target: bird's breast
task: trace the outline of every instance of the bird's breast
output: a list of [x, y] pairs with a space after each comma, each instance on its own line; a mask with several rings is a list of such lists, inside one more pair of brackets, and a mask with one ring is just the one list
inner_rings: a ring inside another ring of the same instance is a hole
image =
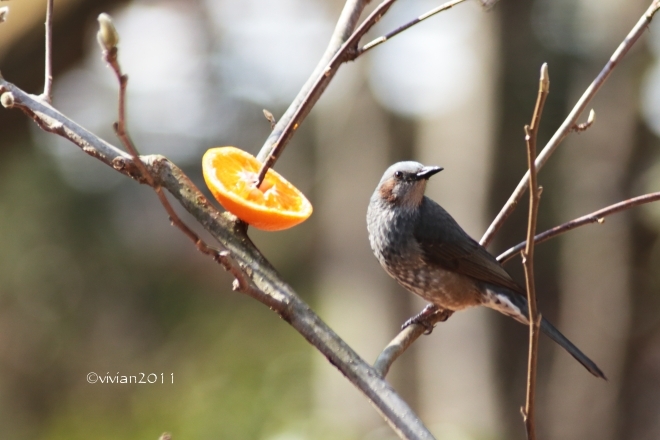
[[471, 278], [447, 270], [439, 266], [430, 264], [425, 260], [424, 255], [413, 234], [416, 219], [402, 215], [397, 210], [375, 209], [371, 205], [367, 216], [370, 242], [373, 252], [387, 273], [408, 290], [441, 307], [452, 310], [457, 310], [480, 304], [481, 300], [481, 294], [475, 282]]

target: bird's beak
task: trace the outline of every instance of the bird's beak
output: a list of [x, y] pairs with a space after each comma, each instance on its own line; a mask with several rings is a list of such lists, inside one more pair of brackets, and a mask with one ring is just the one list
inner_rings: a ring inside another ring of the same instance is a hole
[[442, 167], [434, 166], [424, 166], [416, 175], [416, 176], [419, 180], [424, 179], [428, 180], [430, 177], [439, 172], [443, 170], [443, 168]]

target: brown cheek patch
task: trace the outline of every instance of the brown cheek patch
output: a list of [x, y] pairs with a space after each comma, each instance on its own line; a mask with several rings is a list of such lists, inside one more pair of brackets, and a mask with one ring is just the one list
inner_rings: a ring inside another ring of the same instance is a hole
[[383, 200], [389, 203], [395, 203], [397, 199], [393, 192], [394, 187], [395, 183], [393, 179], [389, 179], [381, 185], [380, 190], [380, 195]]

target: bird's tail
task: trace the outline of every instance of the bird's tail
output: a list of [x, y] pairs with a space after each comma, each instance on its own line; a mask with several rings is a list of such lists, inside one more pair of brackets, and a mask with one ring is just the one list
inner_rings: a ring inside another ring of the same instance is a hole
[[543, 332], [561, 346], [579, 362], [591, 373], [595, 376], [607, 380], [604, 374], [594, 362], [583, 353], [569, 340], [557, 329], [548, 321], [544, 317], [542, 319], [540, 327]]
[[[517, 320], [523, 324], [528, 325], [528, 305], [526, 297], [522, 295], [501, 287], [487, 284], [486, 287], [483, 305], [498, 311]], [[595, 363], [591, 360], [583, 353], [547, 320], [543, 317], [540, 327], [542, 331], [562, 347], [595, 376], [601, 378], [606, 379], [604, 374]]]

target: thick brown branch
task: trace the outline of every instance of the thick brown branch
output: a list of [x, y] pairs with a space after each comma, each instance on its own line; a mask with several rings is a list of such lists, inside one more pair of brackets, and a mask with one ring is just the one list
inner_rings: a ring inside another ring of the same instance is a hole
[[[595, 79], [585, 91], [565, 120], [537, 157], [535, 163], [537, 169], [541, 169], [564, 138], [571, 132], [579, 117], [615, 68], [645, 31], [660, 6], [659, 0], [654, 0], [617, 49]], [[496, 233], [514, 210], [529, 184], [529, 170], [524, 176], [510, 197], [482, 237], [480, 243], [486, 247], [490, 244]]]
[[[637, 206], [653, 202], [660, 200], [660, 192], [655, 192], [636, 197], [614, 204], [567, 222], [538, 234], [534, 238], [534, 243], [539, 244], [578, 227], [595, 223], [604, 223], [604, 217], [630, 209]], [[512, 258], [518, 253], [525, 248], [527, 241], [524, 241], [509, 249], [501, 254], [497, 257], [498, 261], [505, 262]]]
[[[400, 437], [406, 439], [433, 439], [432, 435], [410, 408], [386, 382], [309, 308], [281, 278], [279, 274], [252, 243], [243, 230], [214, 208], [183, 172], [163, 156], [148, 156], [141, 158], [155, 180], [155, 184], [166, 188], [193, 217], [221, 243], [228, 253], [219, 252], [219, 258], [232, 258], [253, 287], [243, 291], [266, 305], [288, 322], [311, 344], [319, 350], [357, 388], [364, 394]], [[0, 92], [11, 92], [13, 96], [13, 106], [20, 109], [41, 126], [46, 127], [81, 147], [84, 151], [120, 172], [139, 180], [144, 181], [131, 156], [87, 131], [42, 101], [0, 78]]]

